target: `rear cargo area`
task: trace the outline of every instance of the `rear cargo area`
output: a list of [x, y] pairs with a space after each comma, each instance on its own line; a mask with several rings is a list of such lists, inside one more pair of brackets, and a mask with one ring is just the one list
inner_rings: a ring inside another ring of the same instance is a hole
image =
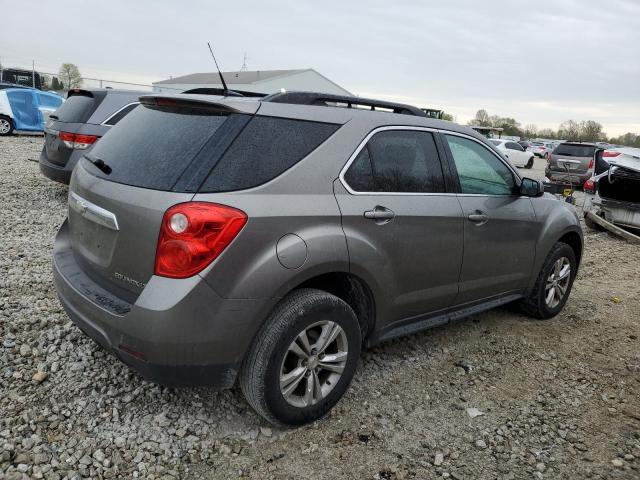
[[601, 178], [598, 183], [598, 187], [600, 195], [603, 199], [608, 199], [623, 202], [638, 203], [640, 206], [640, 172], [636, 172], [625, 168], [618, 168], [611, 174], [611, 181], [606, 177]]

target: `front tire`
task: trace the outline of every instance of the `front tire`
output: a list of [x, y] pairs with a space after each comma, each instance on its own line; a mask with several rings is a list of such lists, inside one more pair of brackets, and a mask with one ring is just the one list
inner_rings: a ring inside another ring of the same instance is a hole
[[557, 242], [550, 251], [531, 292], [521, 303], [522, 310], [530, 316], [541, 319], [549, 319], [558, 314], [564, 306], [570, 294], [577, 270], [577, 263], [575, 253], [569, 245], [562, 242]]
[[0, 136], [9, 136], [13, 133], [14, 129], [14, 125], [12, 119], [6, 116], [0, 116]]
[[534, 163], [534, 157], [531, 157], [528, 161], [526, 165], [525, 166], [526, 169], [531, 169], [533, 167]]
[[293, 292], [278, 304], [256, 337], [241, 369], [239, 383], [246, 399], [256, 412], [275, 425], [283, 427], [300, 425], [312, 422], [324, 416], [341, 398], [347, 389], [354, 375], [359, 357], [362, 340], [358, 320], [353, 310], [347, 303], [335, 296], [323, 291], [314, 289], [301, 289]]

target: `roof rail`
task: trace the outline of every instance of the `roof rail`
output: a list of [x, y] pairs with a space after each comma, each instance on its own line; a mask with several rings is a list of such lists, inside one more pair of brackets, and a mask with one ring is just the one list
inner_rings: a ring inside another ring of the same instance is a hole
[[260, 101], [267, 102], [305, 105], [328, 106], [354, 108], [362, 109], [367, 106], [371, 111], [390, 111], [394, 113], [426, 117], [426, 113], [416, 107], [409, 105], [391, 102], [356, 97], [314, 92], [298, 91], [293, 92], [275, 93], [265, 97]]

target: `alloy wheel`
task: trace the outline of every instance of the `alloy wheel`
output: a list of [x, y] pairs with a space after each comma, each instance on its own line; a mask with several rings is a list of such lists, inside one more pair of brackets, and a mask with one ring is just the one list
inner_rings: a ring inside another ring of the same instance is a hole
[[328, 395], [339, 382], [347, 362], [348, 354], [348, 343], [345, 331], [336, 322], [325, 320], [313, 324], [307, 327], [292, 341], [284, 357], [280, 371], [280, 390], [284, 398], [290, 405], [300, 408], [315, 405]]
[[7, 134], [11, 129], [11, 125], [9, 121], [5, 119], [1, 118], [0, 119], [0, 134]]
[[552, 270], [547, 279], [545, 290], [545, 302], [548, 307], [553, 309], [557, 307], [566, 295], [570, 280], [571, 274], [571, 265], [569, 261], [566, 257], [561, 257], [556, 261]]

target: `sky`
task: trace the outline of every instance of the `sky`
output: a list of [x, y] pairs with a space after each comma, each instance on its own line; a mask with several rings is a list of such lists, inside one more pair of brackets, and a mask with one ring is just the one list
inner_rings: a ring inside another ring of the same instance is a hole
[[206, 44], [210, 40], [222, 70], [239, 70], [246, 51], [249, 70], [313, 68], [355, 94], [442, 109], [454, 115], [459, 123], [466, 123], [481, 108], [499, 116], [516, 118], [521, 124], [555, 129], [566, 119], [599, 121], [609, 136], [640, 131], [640, 0], [486, 0], [406, 1], [350, 0], [297, 1], [115, 0], [58, 0], [54, 1], [0, 0], [3, 19], [0, 31], [0, 60], [4, 66], [30, 67], [33, 59], [39, 71], [56, 72], [63, 61], [77, 64], [83, 76], [147, 84], [170, 77], [214, 70]]

